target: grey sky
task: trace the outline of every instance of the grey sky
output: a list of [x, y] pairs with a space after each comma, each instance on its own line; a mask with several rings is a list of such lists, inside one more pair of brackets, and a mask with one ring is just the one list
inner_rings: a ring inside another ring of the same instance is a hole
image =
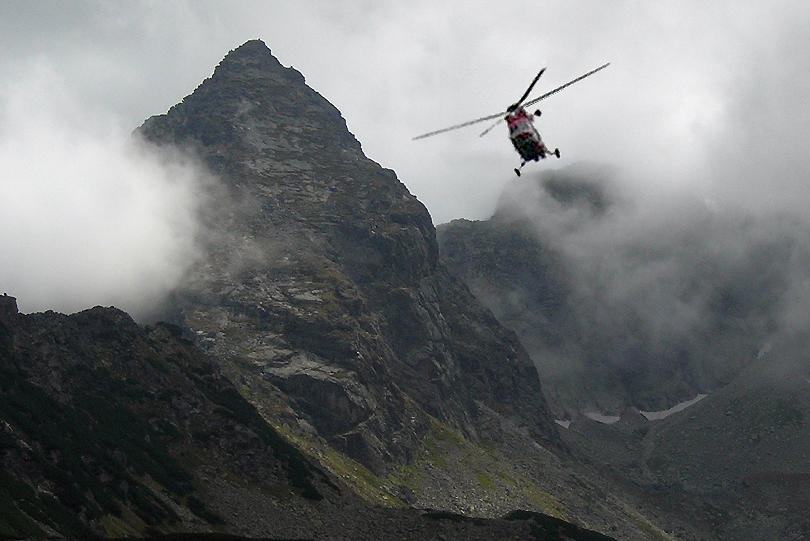
[[[144, 257], [150, 242], [117, 212], [112, 220], [99, 202], [110, 185], [103, 180], [131, 170], [123, 141], [148, 116], [163, 113], [195, 89], [228, 51], [251, 39], [262, 38], [281, 62], [302, 72], [310, 85], [338, 108], [369, 157], [389, 168], [428, 206], [436, 224], [456, 218], [486, 219], [518, 160], [501, 127], [482, 139], [476, 126], [413, 143], [414, 135], [500, 111], [519, 96], [541, 66], [548, 66], [534, 93], [542, 93], [609, 61], [611, 67], [539, 104], [545, 113], [537, 124], [549, 146], [561, 148], [562, 160], [528, 166], [536, 170], [583, 161], [610, 162], [622, 168], [627, 182], [654, 191], [687, 191], [714, 204], [806, 213], [810, 119], [810, 4], [803, 1], [684, 1], [489, 0], [474, 3], [458, 1], [190, 1], [53, 1], [3, 0], [0, 9], [0, 209], [17, 209], [0, 216], [0, 250], [16, 255], [15, 267], [68, 266], [75, 253], [56, 258], [52, 246], [75, 247], [87, 262], [112, 251], [86, 241], [92, 231], [132, 239], [133, 247], [122, 251], [153, 262], [138, 280], [160, 273], [177, 250], [194, 250], [187, 242], [193, 223], [177, 225], [171, 218], [193, 210], [157, 170], [146, 167], [148, 182], [131, 176], [127, 190], [141, 190], [145, 212], [130, 219], [150, 222], [159, 246]], [[0, 271], [0, 288], [21, 297], [36, 289], [4, 263]], [[109, 294], [53, 306], [68, 310], [90, 303], [135, 303]], [[75, 288], [78, 280], [56, 271], [47, 277], [56, 289]], [[192, 192], [196, 179], [181, 185]], [[69, 206], [79, 197], [86, 207]], [[50, 307], [45, 300], [28, 308]], [[179, 205], [166, 211], [166, 199]], [[122, 286], [112, 279], [111, 291]]]

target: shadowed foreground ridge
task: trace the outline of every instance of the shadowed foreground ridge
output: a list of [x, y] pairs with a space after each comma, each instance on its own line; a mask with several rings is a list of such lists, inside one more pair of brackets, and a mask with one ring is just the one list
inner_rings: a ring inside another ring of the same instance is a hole
[[[333, 539], [560, 539], [608, 539], [536, 512], [496, 519], [472, 519], [458, 515], [370, 507], [283, 439], [238, 392], [209, 359], [169, 324], [141, 328], [120, 310], [99, 307], [69, 316], [53, 313], [18, 315], [14, 298], [3, 296], [0, 300], [0, 446], [3, 468], [0, 474], [0, 539], [45, 538], [87, 539], [128, 536], [171, 540], [192, 539]], [[196, 532], [164, 536], [157, 533], [173, 531]]]

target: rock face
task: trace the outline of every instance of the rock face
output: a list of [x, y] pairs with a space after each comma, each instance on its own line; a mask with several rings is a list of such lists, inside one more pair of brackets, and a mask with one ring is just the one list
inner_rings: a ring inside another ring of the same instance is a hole
[[[682, 516], [689, 516], [688, 523], [703, 530], [697, 538], [723, 540], [774, 539], [785, 540], [806, 538], [810, 532], [808, 513], [810, 506], [810, 471], [807, 458], [810, 454], [810, 399], [808, 395], [810, 368], [805, 364], [794, 364], [792, 346], [777, 346], [747, 366], [733, 382], [714, 392], [684, 410], [650, 422], [637, 413], [623, 415], [617, 423], [607, 425], [582, 418], [571, 422], [562, 439], [579, 453], [583, 453], [644, 493], [648, 502], [662, 509], [679, 509]], [[680, 538], [692, 538], [673, 520], [667, 529], [678, 533]]]
[[[547, 408], [533, 364], [513, 333], [503, 328], [439, 262], [434, 228], [428, 212], [389, 171], [366, 158], [336, 109], [304, 83], [304, 78], [292, 68], [284, 68], [261, 41], [251, 41], [229, 53], [208, 80], [166, 114], [148, 119], [137, 133], [155, 144], [179, 146], [196, 154], [222, 181], [206, 211], [207, 255], [176, 299], [182, 325], [192, 333], [198, 343], [218, 359], [230, 378], [244, 387], [260, 409], [297, 434], [313, 433], [379, 474], [409, 461], [430, 426], [430, 415], [477, 442], [476, 420], [482, 407], [496, 411], [529, 430], [538, 441], [555, 446], [559, 438]], [[267, 402], [267, 392], [279, 399], [274, 403]]]
[[658, 510], [679, 510], [665, 522], [682, 539], [801, 539], [810, 536], [810, 467], [810, 415], [807, 325], [786, 325], [783, 310], [804, 296], [792, 281], [807, 282], [807, 227], [798, 220], [696, 212], [694, 207], [669, 203], [653, 210], [662, 214], [670, 204], [678, 209], [676, 219], [657, 216], [643, 220], [611, 190], [601, 167], [572, 166], [533, 177], [526, 175], [506, 188], [494, 217], [485, 221], [458, 220], [437, 227], [441, 256], [500, 321], [515, 331], [538, 365], [551, 408], [563, 420], [562, 440], [572, 452], [611, 472], [617, 484], [629, 485]]

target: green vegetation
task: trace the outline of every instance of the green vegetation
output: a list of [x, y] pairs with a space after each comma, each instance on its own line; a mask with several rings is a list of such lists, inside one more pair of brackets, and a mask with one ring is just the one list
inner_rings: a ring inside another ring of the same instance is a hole
[[386, 507], [401, 507], [405, 505], [398, 499], [390, 495], [390, 487], [386, 488], [387, 483], [365, 467], [328, 446], [325, 442], [312, 439], [302, 438], [279, 426], [274, 426], [276, 431], [308, 455], [317, 460], [319, 464], [344, 482], [359, 496], [370, 503]]
[[267, 444], [271, 447], [280, 460], [286, 462], [289, 468], [290, 481], [293, 487], [299, 489], [303, 497], [315, 501], [321, 501], [323, 497], [313, 483], [313, 470], [321, 475], [321, 481], [339, 490], [323, 472], [309, 466], [303, 458], [299, 450], [285, 440], [234, 387], [222, 380], [214, 380], [203, 378], [195, 378], [196, 383], [209, 399], [220, 406], [219, 413], [233, 419], [250, 428]]
[[180, 517], [141, 481], [150, 478], [177, 501], [185, 500], [195, 514], [216, 525], [222, 520], [207, 511], [201, 501], [189, 495], [193, 491], [192, 476], [170, 453], [164, 442], [177, 440], [183, 436], [168, 422], [149, 423], [144, 416], [125, 404], [139, 401], [147, 396], [144, 390], [112, 376], [107, 369], [92, 370], [82, 365], [72, 368], [68, 375], [75, 386], [71, 404], [58, 403], [39, 387], [30, 383], [22, 373], [9, 369], [0, 374], [0, 418], [8, 424], [10, 431], [0, 431], [0, 447], [24, 454], [44, 478], [37, 490], [4, 472], [0, 486], [0, 535], [11, 537], [37, 536], [43, 533], [27, 516], [71, 538], [91, 538], [95, 536], [78, 517], [114, 523], [129, 515], [125, 521], [145, 527], [176, 523]]
[[[73, 511], [51, 494], [47, 493], [37, 493], [28, 485], [19, 481], [3, 471], [0, 477], [0, 502], [6, 502], [10, 504], [0, 506], [0, 531], [9, 537], [23, 537], [42, 534], [42, 530], [32, 521], [28, 517], [54, 528], [70, 537], [89, 539], [95, 537], [76, 517]], [[68, 498], [76, 493], [67, 495]]]
[[492, 479], [484, 472], [478, 471], [480, 472], [476, 472], [476, 476], [478, 480], [482, 487], [488, 490], [496, 489], [496, 486]]
[[471, 443], [457, 432], [437, 419], [430, 417], [431, 425], [416, 459], [388, 477], [388, 482], [394, 486], [403, 485], [418, 494], [423, 492], [429, 481], [430, 470], [437, 467], [449, 471], [459, 482], [472, 481], [466, 490], [472, 490], [483, 503], [487, 500], [491, 491], [500, 491], [500, 496], [514, 499], [516, 505], [525, 505], [525, 501], [533, 502], [535, 508], [555, 517], [565, 520], [563, 506], [533, 483], [516, 474], [511, 475], [502, 469], [494, 443], [487, 441], [480, 446]]
[[428, 437], [437, 440], [448, 442], [458, 449], [461, 450], [469, 449], [471, 445], [463, 436], [435, 418], [431, 416], [430, 418], [431, 424], [431, 431]]
[[[14, 372], [5, 372], [0, 379], [0, 415], [14, 431], [37, 443], [36, 447], [27, 449], [27, 453], [52, 487], [55, 494], [37, 493], [9, 495], [28, 515], [68, 536], [83, 537], [90, 534], [75, 518], [81, 511], [91, 520], [110, 514], [121, 516], [120, 502], [130, 507], [147, 525], [178, 520], [175, 514], [136, 479], [148, 475], [173, 494], [183, 495], [191, 491], [190, 476], [173, 458], [162, 443], [160, 435], [143, 419], [130, 410], [111, 401], [90, 391], [76, 393], [75, 405], [58, 404], [42, 390]], [[122, 390], [104, 372], [93, 374], [111, 394]]]

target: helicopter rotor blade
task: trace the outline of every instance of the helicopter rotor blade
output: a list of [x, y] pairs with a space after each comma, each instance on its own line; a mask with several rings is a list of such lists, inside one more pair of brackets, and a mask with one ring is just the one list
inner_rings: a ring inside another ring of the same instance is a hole
[[483, 117], [460, 124], [430, 132], [414, 137], [413, 140], [416, 140], [425, 138], [450, 131], [462, 128], [499, 117], [503, 116], [505, 112], [494, 114]]
[[479, 137], [483, 137], [484, 136], [497, 126], [504, 118], [503, 117], [499, 119], [480, 134], [479, 133]]
[[[545, 71], [547, 67], [543, 67], [535, 77], [532, 81], [527, 89], [524, 93], [516, 103], [508, 107], [506, 113], [513, 111], [518, 108], [521, 104], [528, 96], [538, 81]], [[478, 137], [482, 137], [487, 134], [498, 125], [503, 118], [498, 120], [481, 133]]]
[[591, 75], [601, 70], [610, 65], [609, 62], [575, 79], [551, 91], [544, 94], [539, 97], [529, 101], [524, 104], [524, 108], [530, 106], [546, 98]]
[[523, 104], [521, 103], [529, 94], [540, 77], [544, 72], [546, 68], [541, 69], [519, 101], [513, 105], [506, 111], [490, 115], [466, 122], [445, 128], [433, 131], [414, 137], [413, 140], [418, 140], [462, 128], [482, 122], [498, 118], [495, 123], [479, 135], [483, 136], [490, 132], [502, 119], [504, 115], [520, 106], [527, 107], [544, 99], [591, 75], [601, 70], [611, 64], [607, 63], [557, 88]]
[[541, 76], [542, 76], [546, 69], [544, 66], [540, 71], [535, 77], [527, 89], [518, 101], [514, 104], [510, 106], [508, 110], [512, 110], [517, 109], [520, 105], [528, 96]]

